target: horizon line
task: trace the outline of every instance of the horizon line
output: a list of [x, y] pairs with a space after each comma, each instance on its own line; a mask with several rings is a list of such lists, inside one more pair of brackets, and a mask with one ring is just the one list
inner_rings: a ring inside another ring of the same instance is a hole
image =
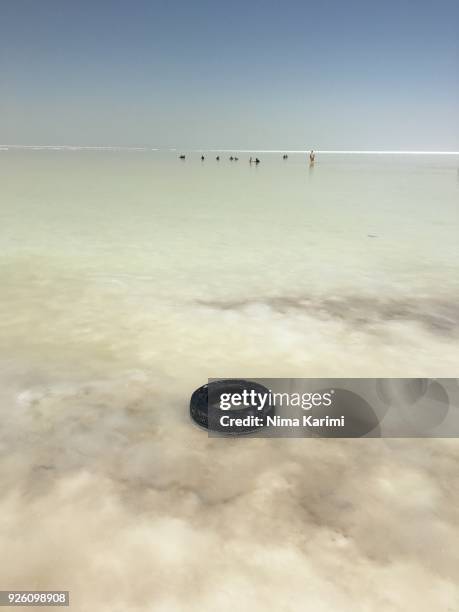
[[[177, 147], [154, 148], [145, 146], [141, 147], [118, 145], [72, 145], [68, 144], [58, 145], [49, 145], [29, 144], [25, 145], [11, 144], [0, 144], [0, 150], [17, 149], [30, 149], [39, 150], [43, 149], [52, 150], [108, 150], [131, 151], [163, 151], [174, 152], [179, 150], [198, 153], [209, 152], [260, 153], [278, 153], [307, 154], [311, 149], [248, 149], [208, 148], [190, 149], [186, 148], [180, 149]], [[441, 151], [419, 150], [330, 150], [314, 149], [315, 153], [326, 154], [369, 154], [373, 155], [384, 154], [401, 155], [405, 154], [414, 155], [459, 155], [459, 151]]]

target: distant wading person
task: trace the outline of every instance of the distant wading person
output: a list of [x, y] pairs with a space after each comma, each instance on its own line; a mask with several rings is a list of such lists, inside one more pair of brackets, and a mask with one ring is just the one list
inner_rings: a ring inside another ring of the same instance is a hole
[[314, 165], [315, 161], [315, 154], [313, 150], [311, 150], [309, 156], [309, 165], [312, 166]]

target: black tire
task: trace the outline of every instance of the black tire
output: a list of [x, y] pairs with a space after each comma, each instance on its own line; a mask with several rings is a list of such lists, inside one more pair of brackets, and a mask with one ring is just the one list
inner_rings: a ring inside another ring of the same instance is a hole
[[269, 394], [269, 389], [258, 383], [241, 379], [229, 379], [213, 381], [195, 390], [190, 398], [190, 416], [196, 424], [210, 431], [231, 435], [250, 433], [258, 430], [264, 426], [266, 416], [273, 416], [275, 411], [273, 406], [268, 402], [260, 411], [256, 405], [238, 408], [231, 408], [227, 413], [236, 418], [243, 418], [249, 416], [260, 417], [263, 421], [263, 425], [252, 425], [232, 427], [220, 425], [220, 418], [223, 413], [219, 406], [219, 400], [222, 393], [241, 393], [245, 390], [249, 392], [254, 391], [261, 394]]

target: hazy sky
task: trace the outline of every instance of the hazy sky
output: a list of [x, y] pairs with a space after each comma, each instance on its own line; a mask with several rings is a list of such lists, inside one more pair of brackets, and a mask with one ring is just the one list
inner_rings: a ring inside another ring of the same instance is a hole
[[0, 143], [35, 144], [139, 145], [188, 148], [270, 148], [459, 150], [459, 2], [455, 0], [293, 0], [201, 0], [38, 0], [1, 0], [0, 11]]

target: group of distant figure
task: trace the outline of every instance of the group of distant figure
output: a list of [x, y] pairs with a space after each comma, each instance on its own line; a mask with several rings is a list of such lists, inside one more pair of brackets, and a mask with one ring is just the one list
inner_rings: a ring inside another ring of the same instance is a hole
[[[315, 162], [315, 154], [313, 150], [311, 150], [309, 156], [309, 166], [313, 166]], [[249, 159], [249, 163], [257, 165], [261, 162], [258, 157], [253, 158], [252, 155]], [[231, 161], [238, 161], [239, 159], [238, 157], [230, 156], [229, 159]], [[184, 160], [187, 158], [183, 153], [182, 155], [179, 155], [179, 159]], [[288, 160], [288, 154], [283, 154], [283, 160]], [[201, 154], [201, 161], [205, 161], [205, 156]], [[220, 161], [220, 157], [218, 154], [216, 157], [216, 161]]]

